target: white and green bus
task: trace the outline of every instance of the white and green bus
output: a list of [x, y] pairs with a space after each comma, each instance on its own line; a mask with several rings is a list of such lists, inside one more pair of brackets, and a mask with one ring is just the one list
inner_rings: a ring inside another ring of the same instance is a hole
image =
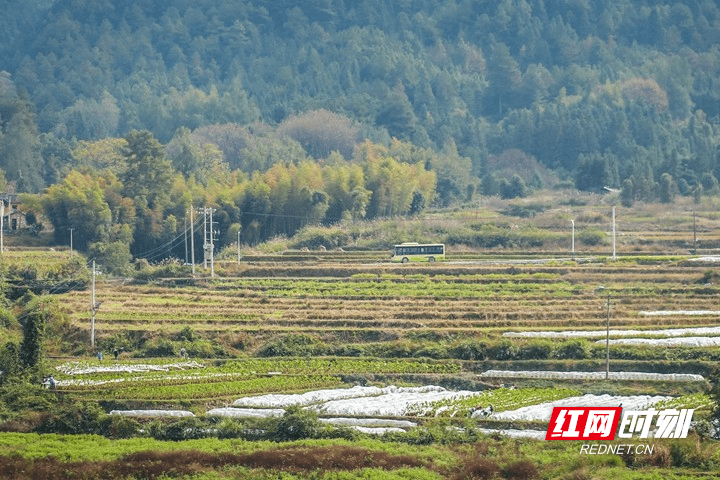
[[430, 244], [408, 243], [403, 243], [394, 246], [391, 261], [404, 263], [411, 262], [433, 262], [445, 259], [445, 244]]

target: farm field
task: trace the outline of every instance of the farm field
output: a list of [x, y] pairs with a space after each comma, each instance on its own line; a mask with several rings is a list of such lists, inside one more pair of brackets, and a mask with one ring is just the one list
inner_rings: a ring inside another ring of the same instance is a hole
[[[680, 328], [705, 329], [704, 337], [716, 338], [718, 287], [713, 284], [712, 264], [681, 258], [626, 257], [615, 263], [603, 257], [574, 261], [504, 264], [500, 255], [491, 263], [451, 263], [400, 266], [376, 262], [352, 264], [325, 262], [319, 265], [300, 260], [242, 265], [241, 269], [224, 268], [217, 278], [166, 278], [123, 284], [115, 280], [99, 281], [95, 297], [103, 303], [96, 315], [96, 342], [107, 358], [101, 364], [87, 350], [89, 291], [80, 289], [63, 294], [59, 306], [75, 332], [74, 351], [59, 352], [61, 356], [80, 356], [91, 369], [113, 364], [110, 351], [121, 347], [120, 364], [176, 362], [183, 348], [200, 367], [181, 372], [99, 372], [83, 375], [58, 373], [61, 391], [94, 401], [105, 400], [133, 406], [189, 406], [197, 411], [230, 404], [235, 397], [269, 393], [291, 393], [356, 384], [433, 384], [481, 391], [505, 382], [524, 387], [548, 386], [550, 381], [560, 387], [607, 393], [697, 394], [707, 390], [707, 382], [642, 381], [598, 382], [576, 380], [535, 380], [482, 376], [486, 370], [544, 370], [604, 372], [605, 332], [608, 320], [607, 297], [612, 335], [610, 367], [614, 375], [625, 372], [710, 375], [720, 354], [716, 347], [653, 347], [652, 341], [668, 334], [679, 338], [688, 333], [662, 333]], [[595, 335], [591, 338], [548, 339], [522, 338], [521, 333], [557, 332], [565, 329]], [[640, 348], [613, 343], [627, 336], [649, 341]], [[712, 408], [709, 400], [700, 414], [707, 416]]]
[[[541, 330], [597, 330], [606, 328], [607, 315], [606, 302], [610, 296], [610, 321], [612, 330], [633, 329], [652, 331], [660, 328], [717, 326], [717, 285], [713, 284], [712, 264], [644, 260], [640, 265], [631, 262], [546, 265], [481, 266], [444, 264], [431, 267], [411, 265], [400, 268], [386, 265], [291, 267], [292, 277], [284, 266], [245, 266], [242, 276], [211, 279], [163, 279], [143, 285], [120, 285], [115, 281], [99, 282], [95, 295], [103, 302], [96, 315], [96, 328], [100, 338], [132, 332], [136, 335], [174, 334], [188, 327], [208, 338], [242, 339], [242, 349], [233, 353], [250, 353], [263, 342], [286, 333], [307, 333], [329, 342], [357, 343], [398, 341], [425, 338], [444, 342], [465, 338], [494, 341], [508, 331]], [[89, 323], [89, 291], [72, 291], [62, 297], [62, 305], [74, 326], [86, 330]], [[699, 311], [698, 315], [687, 315], [685, 311]], [[663, 310], [663, 315], [647, 314]]]
[[[0, 470], [36, 480], [55, 467], [75, 478], [102, 465], [119, 478], [323, 478], [478, 479], [486, 470], [508, 478], [710, 478], [720, 459], [717, 442], [708, 439], [708, 420], [716, 405], [711, 390], [720, 348], [693, 339], [720, 340], [718, 296], [720, 274], [711, 248], [694, 257], [680, 248], [658, 251], [654, 242], [682, 242], [687, 237], [670, 226], [656, 230], [645, 251], [634, 251], [624, 242], [616, 260], [609, 258], [606, 245], [585, 250], [574, 258], [559, 250], [456, 251], [437, 264], [390, 265], [383, 250], [297, 250], [244, 256], [240, 263], [225, 260], [217, 265], [214, 279], [200, 268], [193, 278], [188, 267], [178, 267], [169, 274], [145, 275], [132, 279], [98, 277], [96, 289], [95, 349], [90, 348], [90, 292], [87, 271], [43, 297], [54, 313], [46, 328], [46, 367], [57, 383], [53, 394], [60, 410], [70, 403], [88, 406], [88, 413], [66, 412], [80, 424], [93, 425], [86, 417], [95, 414], [98, 427], [77, 432], [51, 415], [12, 424], [15, 431], [34, 424], [73, 433], [98, 433], [105, 437], [83, 435], [34, 437], [32, 433], [0, 433], [0, 440], [16, 457], [0, 456]], [[660, 408], [694, 409], [694, 425], [688, 440], [654, 441], [658, 453], [628, 457], [616, 455], [580, 456], [575, 442], [539, 442], [547, 428], [547, 407], [583, 397], [645, 409], [649, 398]], [[50, 282], [66, 265], [64, 253], [48, 252], [53, 259], [36, 275]], [[4, 260], [17, 278], [24, 270], [21, 251]], [[494, 414], [471, 418], [478, 406], [493, 405]], [[608, 326], [610, 381], [604, 380]], [[107, 445], [93, 455], [83, 442]], [[302, 437], [289, 436], [288, 423], [300, 429]], [[128, 466], [154, 465], [154, 470], [130, 471]], [[672, 346], [661, 341], [685, 339], [691, 342]], [[624, 345], [630, 339], [643, 340], [642, 345]], [[536, 221], [552, 223], [542, 213]], [[714, 219], [704, 216], [704, 229]]]

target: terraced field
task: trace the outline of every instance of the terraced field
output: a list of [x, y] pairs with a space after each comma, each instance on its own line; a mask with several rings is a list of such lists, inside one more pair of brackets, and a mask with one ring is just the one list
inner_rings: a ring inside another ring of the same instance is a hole
[[[96, 295], [102, 306], [96, 316], [98, 336], [120, 331], [173, 333], [187, 326], [211, 336], [247, 332], [263, 339], [284, 332], [304, 332], [352, 342], [354, 334], [359, 339], [397, 339], [421, 332], [442, 337], [457, 335], [481, 338], [499, 336], [506, 330], [520, 331], [528, 329], [596, 329], [605, 327], [607, 295], [611, 302], [611, 323], [613, 328], [653, 329], [663, 327], [717, 325], [717, 316], [672, 314], [657, 316], [639, 315], [641, 311], [668, 310], [716, 310], [719, 288], [707, 279], [709, 264], [659, 261], [648, 264], [494, 265], [456, 265], [447, 263], [431, 267], [376, 265], [306, 267], [294, 266], [247, 266], [240, 277], [213, 279], [171, 279], [143, 285], [119, 285], [115, 281], [99, 283]], [[74, 291], [64, 296], [63, 305], [75, 325], [85, 329], [89, 320], [89, 291]]]

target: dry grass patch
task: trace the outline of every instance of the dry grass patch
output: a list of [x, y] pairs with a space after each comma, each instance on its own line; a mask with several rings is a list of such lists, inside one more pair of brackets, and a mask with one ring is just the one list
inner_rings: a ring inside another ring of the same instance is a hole
[[349, 446], [329, 446], [325, 447], [293, 447], [265, 450], [243, 455], [227, 454], [215, 454], [196, 451], [170, 452], [149, 451], [133, 453], [115, 461], [99, 462], [88, 461], [78, 462], [62, 462], [53, 457], [28, 459], [17, 456], [0, 456], [0, 477], [18, 480], [40, 480], [136, 478], [151, 479], [194, 475], [228, 466], [240, 466], [297, 473], [316, 471], [336, 471], [375, 468], [390, 470], [423, 466], [422, 461], [408, 455], [396, 455]]

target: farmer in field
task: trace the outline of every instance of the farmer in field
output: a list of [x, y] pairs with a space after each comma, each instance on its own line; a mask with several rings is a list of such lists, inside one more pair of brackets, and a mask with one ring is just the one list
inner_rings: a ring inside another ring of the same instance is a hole
[[48, 388], [54, 390], [56, 387], [56, 382], [52, 374], [48, 377], [44, 378], [42, 383], [45, 388]]
[[98, 359], [101, 363], [103, 360], [103, 353], [102, 351], [98, 351], [97, 356]]
[[187, 358], [187, 352], [185, 348], [183, 346], [180, 350], [180, 354], [181, 358]]
[[120, 353], [118, 349], [116, 347], [113, 351], [113, 354], [116, 362], [118, 360], [119, 354]]

